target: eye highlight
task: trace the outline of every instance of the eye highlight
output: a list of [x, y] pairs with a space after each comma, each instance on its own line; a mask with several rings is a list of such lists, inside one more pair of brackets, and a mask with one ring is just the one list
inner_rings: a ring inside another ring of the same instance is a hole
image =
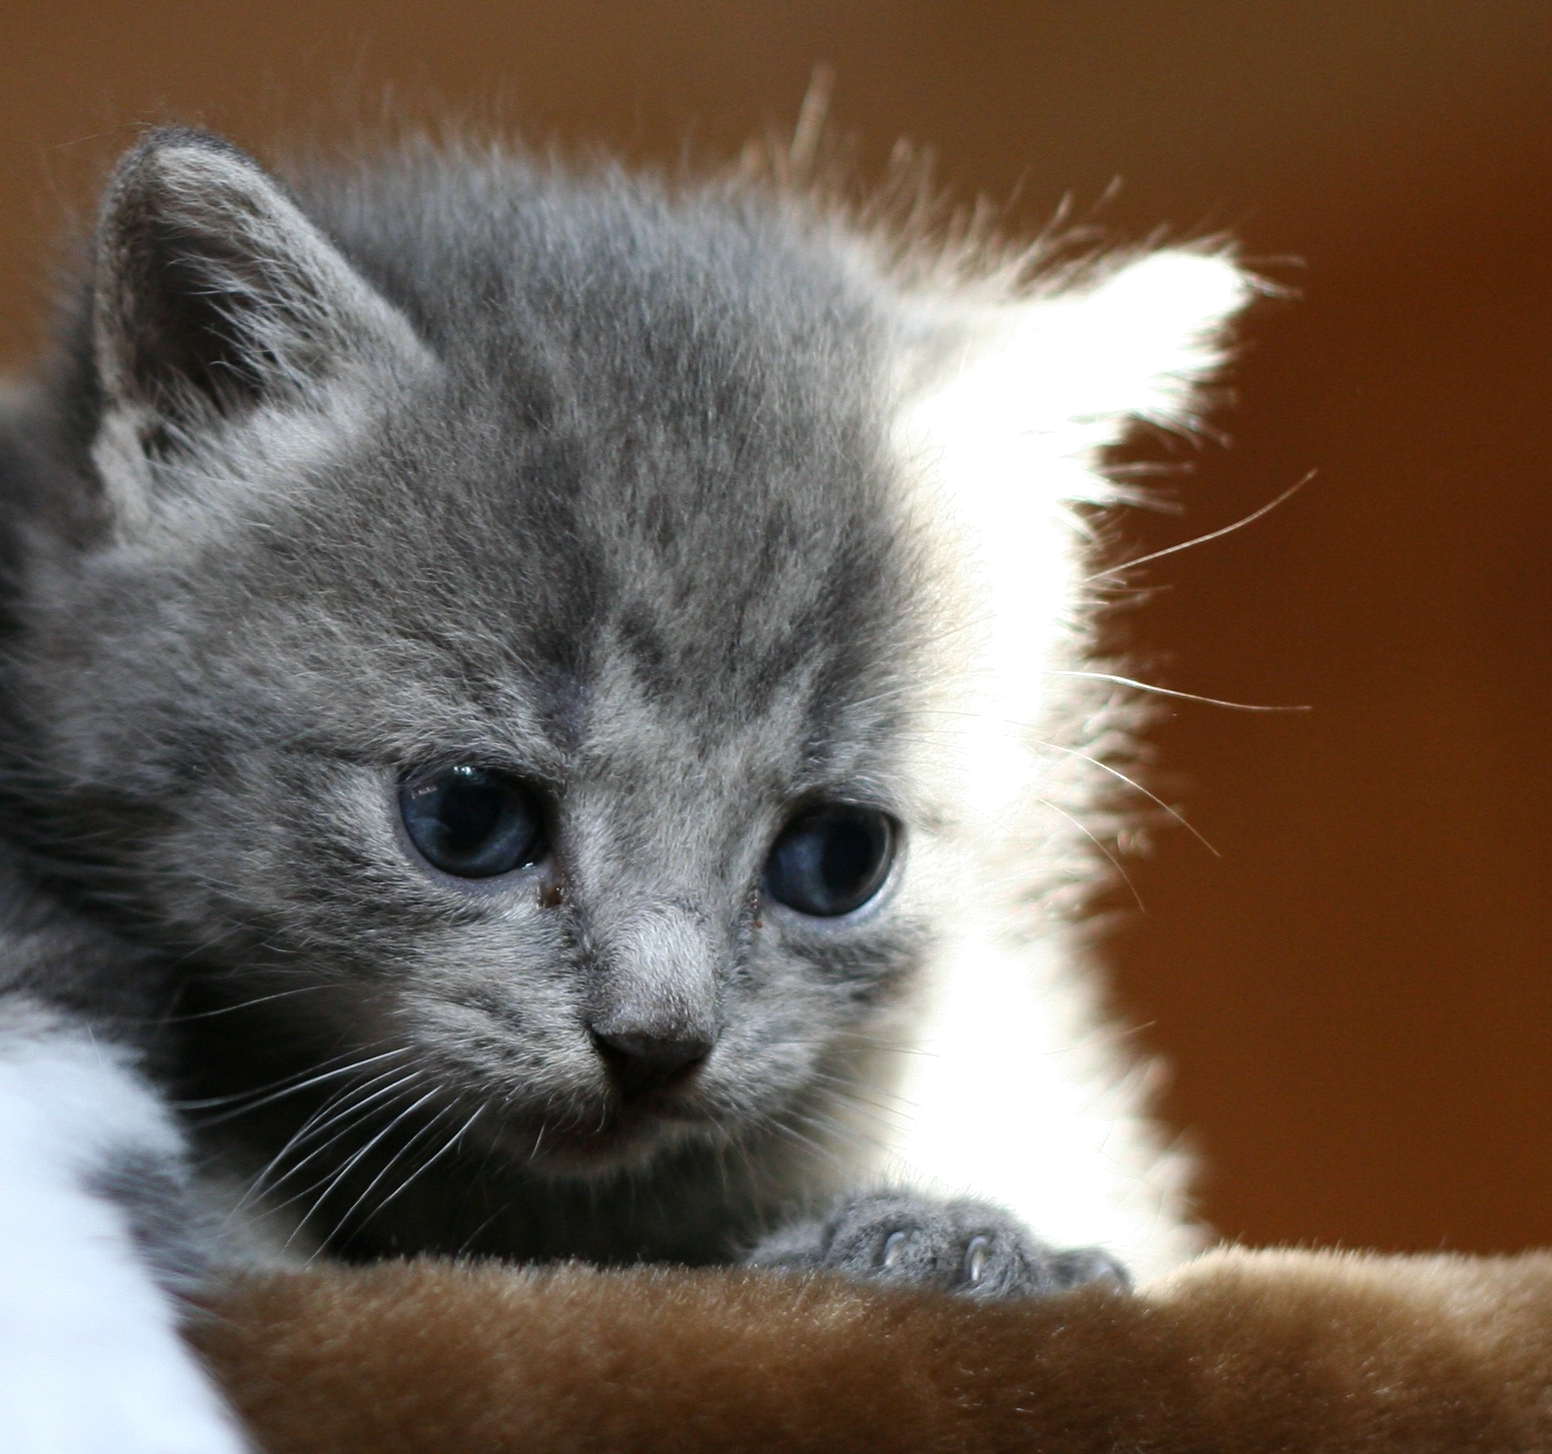
[[436, 773], [410, 776], [400, 785], [399, 804], [405, 831], [418, 852], [437, 869], [457, 877], [475, 879], [495, 877], [540, 862], [550, 851], [542, 806], [532, 791], [507, 773], [463, 764]]
[[788, 823], [777, 839], [764, 870], [764, 890], [771, 899], [808, 916], [831, 918], [853, 913], [876, 895], [886, 879], [894, 857], [898, 829], [892, 819], [876, 809], [836, 803], [805, 812]]

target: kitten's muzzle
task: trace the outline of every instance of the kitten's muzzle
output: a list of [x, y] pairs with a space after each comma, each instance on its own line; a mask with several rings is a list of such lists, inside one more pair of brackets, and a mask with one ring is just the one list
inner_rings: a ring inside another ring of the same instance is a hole
[[717, 972], [722, 949], [707, 932], [707, 919], [682, 905], [661, 902], [627, 915], [598, 936], [605, 941], [597, 961], [586, 1027], [615, 1090], [632, 1097], [666, 1089], [689, 1079], [711, 1053], [718, 1039]]

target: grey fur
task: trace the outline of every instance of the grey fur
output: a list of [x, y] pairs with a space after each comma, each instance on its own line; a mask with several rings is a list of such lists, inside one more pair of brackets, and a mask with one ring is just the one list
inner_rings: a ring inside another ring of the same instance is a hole
[[1087, 1282], [1105, 1281], [1124, 1291], [1131, 1286], [1127, 1272], [1114, 1257], [1098, 1248], [1059, 1250], [1040, 1244], [1017, 1219], [983, 1202], [961, 1199], [934, 1202], [909, 1189], [872, 1193], [844, 1199], [827, 1216], [787, 1227], [767, 1238], [749, 1258], [754, 1265], [793, 1270], [832, 1269], [860, 1279], [935, 1288], [984, 1300], [1049, 1295]]
[[222, 1244], [221, 1230], [201, 1208], [201, 1199], [192, 1184], [188, 1164], [182, 1161], [123, 1150], [92, 1167], [83, 1180], [86, 1191], [120, 1206], [126, 1214], [130, 1235], [148, 1270], [159, 1284], [180, 1297], [196, 1291], [211, 1271], [211, 1264]]

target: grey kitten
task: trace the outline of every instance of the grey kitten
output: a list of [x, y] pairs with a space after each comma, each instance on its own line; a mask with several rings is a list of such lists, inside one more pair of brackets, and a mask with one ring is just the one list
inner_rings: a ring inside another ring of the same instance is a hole
[[1060, 903], [1095, 877], [1089, 825], [1128, 710], [1113, 681], [1087, 673], [1082, 505], [1117, 499], [1095, 462], [1132, 416], [1183, 428], [1247, 281], [1221, 254], [1157, 252], [1030, 284], [1021, 260], [892, 260], [891, 245], [800, 199], [729, 181], [678, 190], [612, 173], [575, 178], [503, 153], [418, 149], [282, 186], [219, 139], [158, 131], [121, 162], [107, 190], [87, 283], [48, 364], [8, 398], [0, 432], [0, 793], [4, 793], [0, 998], [0, 1442], [9, 1450], [221, 1450], [240, 1441], [175, 1337], [177, 1294], [213, 1260], [301, 1250], [364, 1258], [416, 1251], [816, 1267], [1000, 1297], [1155, 1270], [1190, 1248], [1175, 1165], [1152, 1148], [1130, 1083], [1097, 1048]]

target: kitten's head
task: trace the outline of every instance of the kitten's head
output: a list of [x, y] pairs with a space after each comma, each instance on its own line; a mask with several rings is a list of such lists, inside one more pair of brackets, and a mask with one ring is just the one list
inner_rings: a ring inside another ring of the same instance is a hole
[[680, 198], [616, 177], [571, 181], [505, 158], [415, 158], [285, 191], [239, 152], [200, 134], [155, 134], [118, 168], [100, 222], [83, 388], [72, 397], [96, 513], [83, 545], [39, 549], [30, 570], [24, 705], [35, 840], [236, 1002], [262, 1001], [273, 1036], [319, 1057], [385, 1055], [385, 1086], [481, 1116], [472, 1135], [566, 1175], [636, 1164], [685, 1139], [739, 1140], [825, 1097], [909, 994], [943, 916], [978, 891], [975, 853], [996, 813], [1029, 792], [1028, 764], [1003, 782], [1010, 721], [1037, 707], [1045, 647], [1077, 605], [1066, 505], [1103, 493], [1089, 467], [1129, 413], [1178, 421], [1243, 281], [1224, 261], [1178, 253], [1114, 270], [1063, 301], [897, 288], [855, 237], [770, 201], [714, 189]]

